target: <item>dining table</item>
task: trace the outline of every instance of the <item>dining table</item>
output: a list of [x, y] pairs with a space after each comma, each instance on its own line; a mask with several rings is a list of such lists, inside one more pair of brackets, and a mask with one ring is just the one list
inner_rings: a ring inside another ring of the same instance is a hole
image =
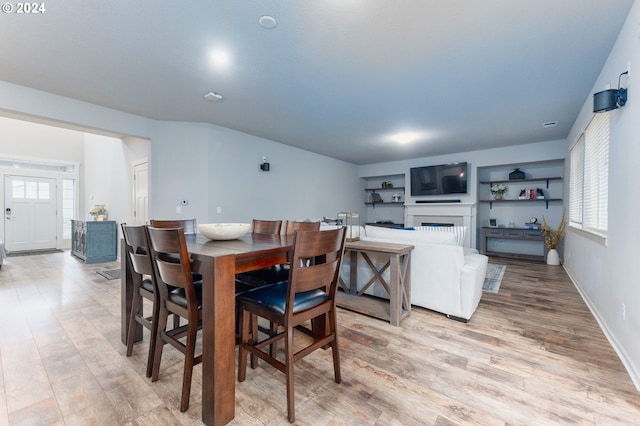
[[[240, 238], [232, 240], [211, 240], [200, 234], [194, 235], [186, 235], [187, 245], [192, 261], [192, 271], [202, 275], [202, 365], [202, 422], [207, 425], [225, 425], [235, 417], [235, 278], [236, 274], [287, 262], [287, 254], [292, 247], [293, 237], [285, 236], [249, 233]], [[121, 256], [121, 341], [125, 345], [132, 304], [134, 277], [128, 256]], [[142, 339], [142, 328], [139, 324], [135, 334], [138, 340]]]

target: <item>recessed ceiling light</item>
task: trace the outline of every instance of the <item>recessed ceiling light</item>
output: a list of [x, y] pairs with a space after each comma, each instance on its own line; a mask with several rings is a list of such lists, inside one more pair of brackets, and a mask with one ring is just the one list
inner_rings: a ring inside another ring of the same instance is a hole
[[558, 121], [551, 121], [543, 123], [543, 127], [547, 128], [554, 127], [558, 125]]
[[212, 64], [219, 67], [223, 67], [228, 65], [230, 61], [230, 60], [229, 56], [227, 52], [223, 50], [215, 50], [210, 53], [210, 60]]
[[268, 29], [272, 29], [276, 27], [277, 26], [277, 22], [275, 18], [271, 16], [267, 15], [264, 15], [260, 17], [258, 21], [260, 26], [263, 28]]
[[223, 96], [219, 94], [212, 91], [210, 91], [204, 95], [204, 98], [208, 101], [213, 103], [221, 101], [223, 98]]
[[416, 132], [400, 132], [402, 133], [397, 133], [391, 136], [391, 140], [398, 143], [403, 145], [405, 144], [409, 144], [415, 141], [420, 138], [423, 134]]

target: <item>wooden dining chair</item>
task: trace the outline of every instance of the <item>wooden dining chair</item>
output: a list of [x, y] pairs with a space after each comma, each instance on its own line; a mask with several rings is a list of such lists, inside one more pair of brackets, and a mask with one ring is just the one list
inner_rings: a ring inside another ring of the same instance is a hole
[[[157, 296], [157, 285], [156, 276], [149, 247], [149, 240], [146, 226], [128, 226], [124, 222], [121, 226], [125, 242], [126, 256], [128, 256], [133, 273], [133, 298], [131, 306], [131, 312], [126, 340], [127, 344], [126, 354], [127, 358], [132, 355], [136, 329], [139, 323], [150, 331], [150, 337], [146, 371], [146, 376], [151, 378], [157, 331], [159, 306]], [[145, 316], [143, 298], [152, 302], [152, 311], [150, 316]]]
[[[180, 411], [185, 412], [189, 404], [193, 367], [202, 361], [202, 355], [195, 355], [197, 331], [201, 329], [202, 323], [202, 281], [192, 281], [191, 265], [184, 232], [182, 228], [162, 228], [148, 227], [152, 259], [155, 263], [158, 274], [159, 313], [158, 320], [158, 329], [151, 380], [158, 381], [163, 348], [166, 343], [170, 344], [185, 355]], [[169, 313], [187, 319], [186, 324], [169, 330], [167, 326]], [[177, 287], [171, 292], [169, 286]], [[186, 342], [181, 341], [185, 338]]]
[[253, 219], [252, 224], [252, 233], [260, 234], [264, 234], [279, 235], [281, 231], [282, 224], [282, 220], [261, 220]]
[[[250, 286], [257, 287], [267, 284], [277, 283], [288, 279], [289, 273], [289, 268], [288, 263], [264, 268], [236, 275], [238, 281]], [[320, 228], [320, 222], [318, 221], [313, 222], [303, 221], [287, 221], [285, 224], [285, 235], [292, 237], [296, 230], [305, 231], [318, 231]]]
[[[345, 227], [333, 230], [321, 231], [296, 231], [294, 235], [289, 278], [286, 282], [268, 285], [248, 291], [238, 296], [241, 315], [241, 341], [239, 350], [238, 381], [246, 380], [247, 355], [251, 354], [265, 361], [286, 374], [288, 419], [291, 423], [295, 422], [294, 370], [293, 363], [318, 349], [327, 346], [332, 348], [335, 383], [341, 383], [341, 378], [335, 301], [340, 265], [344, 249]], [[283, 331], [259, 341], [258, 328], [258, 317], [264, 318], [280, 327]], [[312, 337], [312, 343], [294, 352], [294, 329]], [[280, 340], [285, 340], [284, 360], [282, 361], [263, 349]], [[308, 320], [327, 318], [327, 327], [308, 328]]]
[[168, 220], [162, 219], [161, 220], [155, 219], [150, 220], [150, 226], [158, 228], [183, 228], [185, 235], [192, 235], [197, 234], [197, 221], [194, 217], [193, 219], [172, 219]]
[[[191, 235], [195, 236], [198, 232], [197, 225], [197, 221], [194, 217], [193, 219], [171, 219], [167, 220], [163, 219], [154, 219], [150, 220], [150, 226], [157, 228], [182, 228], [185, 235]], [[197, 273], [193, 273], [193, 281], [202, 281], [202, 275]]]

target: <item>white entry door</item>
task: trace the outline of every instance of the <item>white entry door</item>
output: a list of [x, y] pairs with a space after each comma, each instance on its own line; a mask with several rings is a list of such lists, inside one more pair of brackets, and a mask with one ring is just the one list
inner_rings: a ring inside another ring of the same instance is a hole
[[57, 202], [56, 179], [20, 176], [5, 176], [5, 246], [8, 251], [19, 251], [56, 248], [56, 221]]
[[148, 165], [147, 161], [142, 163], [134, 164], [134, 225], [138, 226], [147, 224], [149, 219], [148, 214]]

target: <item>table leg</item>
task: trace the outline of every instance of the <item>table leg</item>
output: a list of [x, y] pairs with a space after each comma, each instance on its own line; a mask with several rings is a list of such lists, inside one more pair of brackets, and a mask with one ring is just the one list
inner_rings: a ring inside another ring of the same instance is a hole
[[206, 257], [195, 259], [199, 264], [198, 272], [203, 273], [203, 306], [202, 310], [203, 322], [202, 332], [203, 338], [202, 421], [207, 425], [223, 425], [231, 421], [235, 415], [235, 362], [234, 358], [235, 342], [235, 256], [230, 255], [212, 258]]
[[399, 259], [399, 255], [390, 255], [390, 281], [389, 285], [390, 303], [390, 323], [395, 326], [399, 326], [402, 312], [402, 292], [400, 276]]

